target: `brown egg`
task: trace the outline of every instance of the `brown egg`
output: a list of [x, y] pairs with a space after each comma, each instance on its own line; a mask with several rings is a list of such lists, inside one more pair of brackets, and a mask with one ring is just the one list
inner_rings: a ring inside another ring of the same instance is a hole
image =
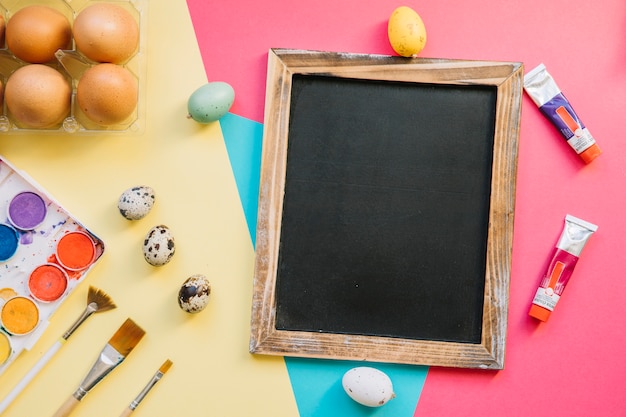
[[4, 16], [0, 15], [0, 47], [4, 47], [5, 40], [6, 22]]
[[78, 83], [76, 95], [78, 106], [87, 117], [94, 122], [101, 125], [112, 125], [121, 123], [130, 117], [137, 107], [138, 95], [138, 83], [136, 77], [127, 69], [119, 65], [108, 63], [96, 64], [84, 72]]
[[133, 56], [137, 50], [139, 41], [139, 30], [138, 23], [129, 11], [118, 5], [107, 3], [96, 3], [80, 11], [75, 19], [73, 31], [77, 49], [90, 59], [97, 62], [123, 63]]
[[69, 113], [71, 100], [71, 87], [65, 76], [53, 68], [42, 64], [30, 64], [21, 67], [11, 74], [6, 83], [4, 97], [8, 110], [20, 126], [27, 128], [49, 128], [60, 124]]
[[6, 27], [6, 40], [7, 46], [15, 56], [29, 63], [45, 63], [54, 59], [55, 52], [59, 49], [67, 49], [70, 44], [72, 34], [69, 20], [59, 11], [47, 6], [33, 5], [21, 8], [9, 18]]

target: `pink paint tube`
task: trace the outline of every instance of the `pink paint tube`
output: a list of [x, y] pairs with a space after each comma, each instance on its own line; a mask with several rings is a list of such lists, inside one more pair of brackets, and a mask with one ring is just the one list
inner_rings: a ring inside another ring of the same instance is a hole
[[528, 315], [542, 321], [547, 321], [551, 313], [554, 309], [562, 294], [570, 278], [585, 245], [592, 234], [597, 230], [597, 226], [573, 216], [567, 214], [561, 236], [557, 244], [546, 272], [541, 281], [534, 298]]
[[576, 153], [580, 156], [585, 163], [589, 163], [602, 153], [593, 137], [575, 112], [570, 103], [558, 87], [553, 78], [547, 71], [545, 65], [541, 64], [525, 75], [524, 80], [524, 89], [543, 114], [560, 132], [562, 136]]

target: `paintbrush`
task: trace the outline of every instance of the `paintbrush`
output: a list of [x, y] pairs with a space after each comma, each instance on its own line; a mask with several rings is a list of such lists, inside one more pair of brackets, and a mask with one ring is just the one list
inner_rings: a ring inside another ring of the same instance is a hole
[[51, 359], [60, 349], [63, 345], [87, 318], [96, 313], [104, 312], [116, 308], [115, 304], [109, 296], [104, 292], [94, 287], [90, 286], [88, 292], [87, 301], [87, 305], [80, 316], [55, 344], [51, 346], [48, 350], [20, 381], [0, 404], [0, 413], [1, 415], [12, 402]]
[[130, 353], [145, 334], [145, 331], [129, 318], [122, 325], [111, 338], [101, 352], [98, 358], [87, 375], [83, 380], [77, 390], [62, 404], [53, 417], [64, 417], [69, 416], [82, 399], [105, 377], [119, 365]]
[[163, 363], [159, 369], [148, 383], [143, 389], [124, 411], [121, 413], [120, 417], [126, 417], [130, 416], [133, 411], [138, 407], [141, 402], [150, 391], [169, 369], [172, 365], [172, 361], [168, 359]]

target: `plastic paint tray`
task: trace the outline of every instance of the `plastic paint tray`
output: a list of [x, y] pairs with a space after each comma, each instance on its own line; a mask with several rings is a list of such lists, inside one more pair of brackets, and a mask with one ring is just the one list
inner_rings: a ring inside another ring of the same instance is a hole
[[[60, 12], [67, 17], [72, 27], [75, 18], [84, 8], [96, 3], [108, 3], [120, 6], [128, 11], [137, 21], [139, 28], [139, 46], [135, 54], [127, 61], [118, 65], [126, 67], [138, 80], [138, 105], [133, 114], [126, 120], [115, 125], [102, 126], [90, 121], [82, 112], [76, 102], [76, 92], [77, 86], [84, 71], [97, 63], [86, 58], [76, 47], [73, 37], [69, 49], [57, 50], [56, 59], [45, 64], [60, 71], [71, 84], [72, 89], [70, 114], [57, 126], [44, 129], [29, 128], [20, 126], [7, 109], [6, 102], [0, 101], [0, 134], [39, 133], [49, 133], [83, 135], [99, 134], [103, 132], [110, 133], [139, 134], [145, 130], [146, 47], [147, 29], [147, 10], [148, 0], [0, 0], [0, 14], [7, 23], [14, 13], [26, 6], [39, 5], [50, 7]], [[3, 35], [0, 39], [0, 80], [4, 86], [11, 74], [22, 66], [29, 64], [14, 56], [7, 46]]]
[[[16, 169], [0, 155], [0, 258], [0, 343], [0, 371], [0, 375], [24, 349], [29, 351], [45, 330], [52, 315], [69, 294], [82, 282], [104, 252], [104, 243], [70, 214], [29, 177]], [[78, 268], [65, 266], [57, 256], [57, 245], [65, 236], [65, 242], [79, 235], [83, 241], [85, 236], [91, 239], [93, 246], [86, 247], [87, 261]], [[46, 214], [39, 224], [42, 208]], [[7, 338], [10, 344], [10, 353], [6, 348]], [[18, 310], [19, 305], [31, 310]]]

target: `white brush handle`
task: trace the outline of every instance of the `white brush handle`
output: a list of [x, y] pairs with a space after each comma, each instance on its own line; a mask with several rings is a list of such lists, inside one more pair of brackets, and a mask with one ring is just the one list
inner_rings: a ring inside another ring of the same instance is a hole
[[39, 360], [19, 382], [0, 404], [0, 416], [12, 402], [24, 389], [41, 370], [59, 350], [63, 344], [63, 340], [58, 340], [55, 344], [48, 349], [48, 350]]
[[80, 400], [76, 399], [72, 394], [61, 406], [55, 413], [52, 417], [65, 417], [69, 416], [79, 403], [79, 401]]

